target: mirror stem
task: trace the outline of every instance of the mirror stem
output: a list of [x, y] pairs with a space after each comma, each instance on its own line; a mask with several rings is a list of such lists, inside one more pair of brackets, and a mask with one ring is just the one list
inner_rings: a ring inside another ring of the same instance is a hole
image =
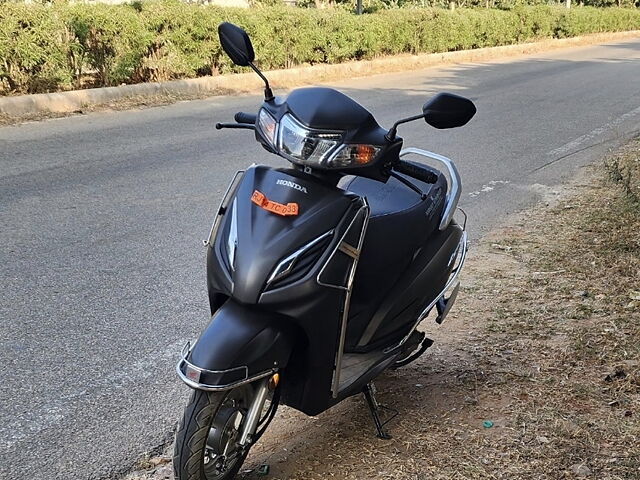
[[397, 131], [397, 127], [401, 124], [406, 123], [420, 119], [424, 118], [425, 114], [418, 115], [399, 120], [394, 124], [385, 136], [385, 139], [390, 142], [395, 141]]
[[257, 67], [251, 62], [249, 62], [249, 65], [262, 80], [264, 81], [265, 85], [264, 93], [265, 97], [265, 101], [269, 102], [273, 100], [274, 96], [270, 87], [269, 83], [267, 79]]

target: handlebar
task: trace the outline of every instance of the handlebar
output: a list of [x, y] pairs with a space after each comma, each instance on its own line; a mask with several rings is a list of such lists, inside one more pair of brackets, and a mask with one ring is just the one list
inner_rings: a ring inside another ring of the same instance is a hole
[[244, 129], [255, 130], [255, 125], [251, 124], [239, 123], [221, 123], [219, 122], [215, 124], [215, 128], [218, 130], [227, 128], [234, 129]]
[[257, 115], [251, 113], [241, 112], [237, 112], [234, 116], [234, 120], [237, 122], [241, 124], [254, 124], [256, 123]]
[[239, 129], [248, 129], [255, 130], [255, 124], [258, 117], [254, 114], [242, 112], [237, 112], [234, 116], [234, 118], [237, 123], [216, 123], [215, 128], [219, 130], [224, 128]]
[[400, 159], [398, 163], [392, 168], [396, 171], [418, 180], [428, 183], [437, 183], [438, 177], [430, 170], [418, 163], [408, 161]]

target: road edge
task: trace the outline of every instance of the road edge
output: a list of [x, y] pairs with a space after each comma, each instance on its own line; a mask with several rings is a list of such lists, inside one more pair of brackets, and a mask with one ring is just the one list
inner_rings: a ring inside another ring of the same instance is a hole
[[[487, 61], [571, 47], [587, 46], [609, 41], [616, 41], [640, 38], [640, 30], [622, 32], [598, 33], [563, 39], [546, 39], [537, 42], [450, 52], [414, 55], [403, 55], [379, 58], [373, 60], [348, 62], [339, 64], [306, 66], [266, 72], [273, 87], [284, 88], [329, 81], [361, 77], [382, 73], [416, 70], [450, 64]], [[148, 83], [43, 94], [34, 94], [0, 98], [0, 114], [16, 117], [49, 113], [67, 113], [128, 98], [155, 97], [166, 95], [240, 94], [259, 90], [263, 85], [259, 78], [253, 72], [247, 73], [196, 78], [157, 83]]]

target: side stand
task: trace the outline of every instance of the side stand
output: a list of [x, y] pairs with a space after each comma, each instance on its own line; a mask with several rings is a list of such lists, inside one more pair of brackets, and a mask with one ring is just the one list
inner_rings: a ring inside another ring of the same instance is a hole
[[[377, 437], [386, 440], [393, 438], [384, 430], [384, 426], [398, 414], [397, 410], [381, 405], [377, 401], [375, 397], [376, 390], [374, 384], [371, 382], [366, 385], [362, 390], [373, 419], [377, 432]], [[378, 413], [381, 410], [385, 410], [393, 414], [384, 422], [382, 422]]]

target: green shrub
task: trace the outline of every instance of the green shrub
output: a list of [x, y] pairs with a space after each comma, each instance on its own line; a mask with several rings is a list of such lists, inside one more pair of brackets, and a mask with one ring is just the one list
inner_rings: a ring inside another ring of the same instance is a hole
[[[68, 7], [65, 27], [70, 33], [70, 50], [68, 54], [73, 60], [75, 78], [82, 74], [84, 68], [95, 73], [95, 81], [98, 86], [109, 86], [131, 81], [146, 51], [146, 46], [151, 40], [151, 35], [147, 30], [137, 9], [129, 5], [116, 6], [99, 4], [95, 5], [85, 5], [81, 4]], [[82, 63], [75, 60], [82, 59]]]
[[14, 93], [36, 93], [44, 91], [55, 91], [68, 86], [72, 78], [65, 59], [68, 45], [60, 27], [64, 23], [55, 10], [40, 6], [30, 6], [14, 4], [4, 4], [0, 10], [0, 92], [7, 91]]
[[[302, 64], [338, 63], [344, 61], [370, 59], [386, 55], [442, 52], [502, 45], [553, 37], [562, 38], [588, 33], [640, 29], [640, 11], [636, 9], [577, 7], [570, 10], [548, 6], [518, 6], [508, 9], [464, 9], [418, 8], [384, 9], [358, 17], [342, 9], [305, 9], [277, 6], [248, 9], [226, 8], [188, 4], [177, 1], [136, 1], [129, 5], [95, 5], [54, 3], [50, 5], [27, 5], [5, 2], [0, 10], [0, 94], [19, 94], [93, 86], [199, 77], [239, 71], [224, 54], [217, 39], [217, 25], [224, 20], [236, 23], [246, 29], [253, 41], [259, 65], [264, 69], [286, 68]], [[505, 4], [519, 4], [520, 0], [499, 0]]]

